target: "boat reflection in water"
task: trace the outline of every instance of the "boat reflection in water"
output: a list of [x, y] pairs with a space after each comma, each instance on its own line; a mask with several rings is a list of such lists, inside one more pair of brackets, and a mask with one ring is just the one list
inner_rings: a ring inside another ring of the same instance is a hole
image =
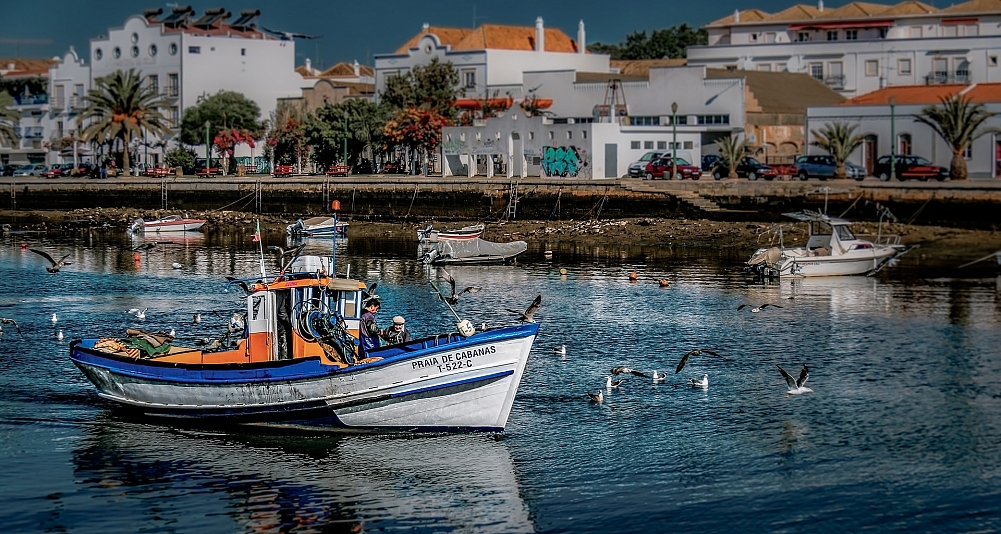
[[[500, 436], [483, 434], [424, 436], [416, 439], [409, 435], [359, 434], [317, 437], [222, 434], [122, 422], [111, 412], [89, 428], [73, 457], [75, 479], [85, 487], [94, 509], [126, 508], [125, 517], [154, 517], [177, 530], [276, 532], [407, 530], [433, 525], [435, 531], [464, 530], [480, 532], [534, 532], [527, 505], [522, 501], [509, 450]], [[93, 516], [95, 531], [121, 530], [118, 517], [115, 513]]]

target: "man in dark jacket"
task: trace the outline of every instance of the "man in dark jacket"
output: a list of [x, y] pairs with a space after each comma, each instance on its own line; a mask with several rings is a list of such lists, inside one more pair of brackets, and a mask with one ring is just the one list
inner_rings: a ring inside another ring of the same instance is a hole
[[362, 313], [359, 333], [361, 354], [364, 358], [368, 351], [379, 347], [379, 340], [381, 331], [376, 322], [375, 315], [379, 310], [381, 305], [377, 297], [372, 297], [365, 301], [363, 305], [365, 311]]

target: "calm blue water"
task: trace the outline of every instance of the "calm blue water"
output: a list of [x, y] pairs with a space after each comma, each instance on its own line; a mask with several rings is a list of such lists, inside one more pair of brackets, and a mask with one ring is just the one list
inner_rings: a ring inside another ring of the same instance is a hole
[[[0, 275], [7, 286], [0, 297], [0, 315], [19, 320], [22, 335], [6, 324], [0, 349], [0, 532], [667, 532], [819, 532], [852, 531], [991, 532], [1001, 530], [1001, 283], [989, 269], [965, 279], [944, 278], [909, 259], [877, 279], [851, 278], [756, 284], [741, 274], [738, 263], [750, 252], [551, 244], [557, 254], [549, 261], [533, 246], [521, 266], [455, 268], [458, 283], [483, 285], [482, 293], [464, 296], [458, 310], [475, 323], [508, 323], [502, 307], [521, 308], [542, 293], [541, 330], [505, 433], [425, 436], [360, 434], [289, 436], [198, 430], [128, 418], [101, 400], [66, 355], [69, 340], [86, 335], [114, 335], [137, 323], [124, 310], [149, 306], [145, 329], [175, 328], [180, 339], [218, 334], [241, 303], [239, 292], [223, 293], [222, 275], [259, 270], [259, 260], [247, 236], [231, 232], [154, 250], [136, 267], [120, 232], [6, 237], [0, 249]], [[434, 271], [413, 261], [410, 241], [350, 240], [339, 249], [340, 265], [367, 283], [378, 281], [384, 303], [381, 322], [402, 313], [419, 336], [447, 330], [456, 322], [425, 284]], [[693, 358], [682, 373], [658, 384], [633, 376], [600, 405], [589, 402], [584, 392], [603, 389], [605, 375], [613, 365], [671, 372], [682, 354], [695, 347], [716, 348], [733, 361]], [[75, 263], [54, 277], [43, 270], [41, 258], [19, 248], [20, 241], [71, 254]], [[788, 399], [776, 363], [795, 373], [803, 363], [810, 365], [813, 394]], [[744, 302], [782, 304], [758, 314], [734, 311]], [[709, 374], [709, 390], [689, 388], [683, 380]], [[206, 319], [193, 326], [191, 312], [200, 310]], [[672, 280], [668, 290], [657, 287], [659, 277]], [[629, 271], [638, 271], [640, 283], [627, 282]], [[566, 358], [551, 349], [566, 344]]]

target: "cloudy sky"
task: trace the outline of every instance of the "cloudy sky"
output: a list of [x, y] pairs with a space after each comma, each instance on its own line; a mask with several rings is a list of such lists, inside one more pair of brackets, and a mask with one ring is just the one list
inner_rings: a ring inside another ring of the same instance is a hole
[[[697, 26], [728, 15], [736, 9], [756, 8], [775, 13], [798, 2], [791, 0], [619, 0], [611, 2], [556, 0], [512, 0], [494, 1], [446, 0], [428, 1], [400, 0], [336, 1], [332, 2], [299, 0], [214, 0], [210, 3], [191, 3], [199, 14], [206, 8], [224, 7], [235, 14], [244, 9], [261, 9], [261, 25], [269, 28], [323, 36], [318, 40], [297, 42], [297, 65], [309, 57], [315, 66], [329, 66], [339, 61], [357, 61], [371, 65], [371, 55], [391, 52], [420, 30], [423, 22], [440, 26], [471, 27], [475, 24], [490, 23], [533, 26], [537, 16], [542, 16], [547, 27], [558, 27], [575, 39], [578, 20], [585, 20], [588, 42], [617, 43], [631, 31], [659, 29], [683, 23]], [[141, 13], [144, 9], [162, 7], [168, 12], [170, 4], [151, 1], [121, 0], [0, 0], [3, 23], [0, 27], [0, 57], [49, 57], [60, 55], [73, 44], [78, 51], [89, 50], [89, 39], [107, 33], [107, 28], [120, 26], [128, 15]], [[842, 0], [828, 0], [826, 7], [837, 7], [848, 3]], [[937, 0], [938, 4], [945, 5], [947, 0]]]

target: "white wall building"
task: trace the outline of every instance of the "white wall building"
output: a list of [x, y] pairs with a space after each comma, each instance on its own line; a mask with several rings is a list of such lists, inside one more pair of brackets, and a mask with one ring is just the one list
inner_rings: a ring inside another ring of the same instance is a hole
[[[48, 71], [48, 87], [49, 103], [45, 122], [45, 126], [50, 144], [55, 144], [63, 140], [71, 141], [78, 140], [83, 126], [78, 122], [78, 118], [84, 107], [84, 97], [91, 88], [90, 68], [77, 54], [73, 47], [54, 65]], [[49, 150], [46, 163], [60, 163], [64, 161], [76, 163], [92, 161], [89, 147], [82, 143], [75, 142], [75, 150], [73, 144], [60, 150]]]
[[740, 11], [704, 26], [709, 34], [708, 46], [688, 47], [688, 64], [732, 69], [800, 72], [810, 74], [846, 96], [861, 95], [887, 86], [1001, 81], [1001, 69], [998, 59], [1001, 54], [1001, 3], [973, 0], [941, 9], [916, 1], [906, 1], [893, 5], [852, 2], [840, 8], [828, 8], [819, 0], [817, 5], [795, 5], [774, 15], [755, 9]]

